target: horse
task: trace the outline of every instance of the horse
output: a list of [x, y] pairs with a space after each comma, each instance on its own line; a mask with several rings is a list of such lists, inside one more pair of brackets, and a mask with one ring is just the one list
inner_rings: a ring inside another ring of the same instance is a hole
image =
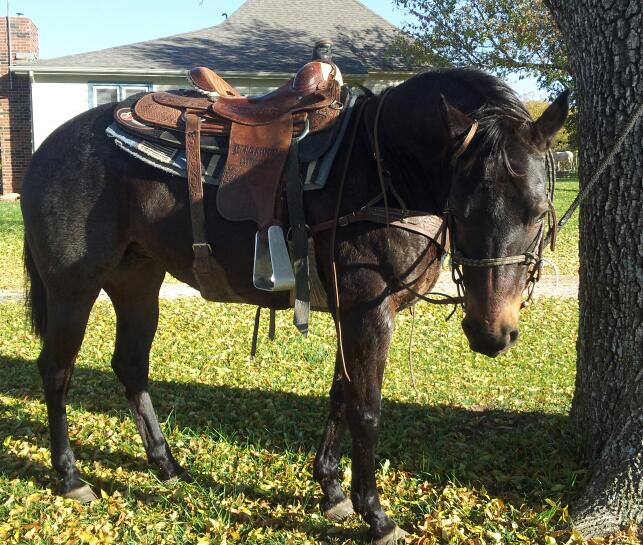
[[[399, 200], [426, 214], [447, 217], [455, 268], [461, 271], [465, 316], [461, 325], [472, 350], [494, 357], [517, 343], [519, 310], [535, 264], [526, 258], [541, 238], [549, 207], [546, 156], [553, 137], [562, 126], [568, 111], [568, 93], [561, 94], [535, 122], [512, 90], [498, 78], [473, 69], [442, 69], [423, 72], [379, 96], [367, 93], [360, 97], [325, 189], [305, 194], [305, 213], [311, 227], [360, 210], [367, 202]], [[166, 272], [198, 289], [192, 270], [192, 239], [187, 184], [123, 153], [105, 137], [105, 128], [111, 123], [114, 105], [104, 105], [77, 116], [54, 131], [34, 155], [24, 182], [21, 204], [25, 229], [24, 257], [29, 283], [27, 298], [32, 327], [43, 343], [37, 364], [42, 379], [48, 416], [52, 465], [60, 477], [59, 494], [85, 502], [97, 497], [80, 476], [69, 441], [65, 403], [76, 355], [82, 342], [89, 313], [101, 289], [108, 293], [116, 312], [116, 340], [111, 365], [123, 387], [150, 463], [157, 467], [163, 479], [191, 477], [176, 461], [161, 430], [148, 389], [149, 354], [157, 326], [159, 290]], [[375, 452], [380, 424], [381, 387], [396, 313], [413, 305], [431, 291], [439, 276], [445, 246], [419, 233], [369, 221], [341, 222], [332, 229], [312, 229], [318, 272], [328, 294], [328, 307], [340, 329], [328, 418], [312, 471], [322, 490], [321, 510], [328, 519], [339, 521], [356, 511], [370, 527], [370, 535], [377, 545], [393, 544], [405, 534], [382, 509], [375, 479]], [[205, 187], [208, 238], [219, 266], [218, 301], [250, 304], [273, 309], [290, 309], [289, 294], [256, 290], [252, 285], [254, 223], [231, 223], [220, 216], [215, 207], [217, 187]], [[345, 495], [338, 472], [341, 439], [348, 428], [352, 441], [352, 477], [350, 497]], [[382, 190], [382, 175], [390, 184]]]
[[554, 152], [554, 158], [556, 165], [557, 170], [560, 170], [561, 163], [566, 163], [572, 170], [575, 166], [574, 157], [574, 153], [571, 151], [561, 151], [559, 152]]

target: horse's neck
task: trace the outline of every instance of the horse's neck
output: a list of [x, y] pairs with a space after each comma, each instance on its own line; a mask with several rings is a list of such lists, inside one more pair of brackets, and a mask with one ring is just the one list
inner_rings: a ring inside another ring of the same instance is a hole
[[[388, 206], [393, 207], [403, 206], [395, 198], [393, 193], [397, 193], [408, 209], [422, 211], [433, 214], [441, 214], [444, 210], [450, 187], [449, 167], [438, 155], [439, 151], [428, 149], [427, 156], [432, 153], [436, 156], [431, 159], [422, 161], [408, 155], [401, 138], [396, 136], [394, 147], [387, 138], [391, 133], [383, 122], [380, 133], [380, 142], [383, 159], [383, 169], [391, 173], [390, 181], [394, 191], [388, 191]], [[353, 175], [346, 182], [342, 198], [342, 214], [357, 210], [382, 193], [382, 183], [378, 175], [373, 146], [374, 111], [364, 113], [364, 118], [359, 120], [360, 125], [357, 132], [350, 159]]]
[[[427, 145], [425, 157], [417, 157], [413, 155], [413, 149], [405, 148], [403, 140], [397, 139], [393, 142], [387, 142], [385, 135], [382, 139], [382, 152], [384, 163], [391, 176], [391, 183], [409, 209], [423, 211], [434, 214], [441, 214], [444, 210], [450, 190], [451, 177], [449, 164], [446, 156], [442, 156], [439, 149], [431, 149], [431, 145]], [[382, 134], [386, 135], [385, 128]]]

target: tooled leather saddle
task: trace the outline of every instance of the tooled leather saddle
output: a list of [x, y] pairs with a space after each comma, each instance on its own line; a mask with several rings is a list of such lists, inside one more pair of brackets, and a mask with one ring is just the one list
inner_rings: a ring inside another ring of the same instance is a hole
[[[307, 328], [309, 299], [308, 284], [308, 234], [303, 213], [303, 190], [299, 173], [299, 142], [308, 135], [327, 130], [335, 124], [344, 108], [341, 99], [342, 78], [338, 68], [327, 58], [306, 63], [290, 81], [278, 89], [261, 97], [245, 97], [214, 72], [202, 67], [191, 70], [187, 76], [197, 92], [174, 91], [149, 93], [138, 99], [131, 109], [132, 115], [145, 126], [163, 128], [183, 135], [186, 158], [193, 236], [193, 271], [205, 299], [215, 278], [212, 250], [205, 237], [205, 213], [203, 205], [203, 167], [201, 159], [201, 139], [214, 137], [227, 142], [227, 159], [220, 179], [216, 202], [217, 209], [224, 218], [233, 221], [255, 221], [258, 229], [255, 241], [255, 261], [253, 281], [256, 288], [272, 291], [288, 291], [295, 289], [295, 323], [304, 333]], [[282, 227], [282, 196], [285, 191], [288, 203], [289, 221], [294, 251], [294, 262], [292, 266]]]

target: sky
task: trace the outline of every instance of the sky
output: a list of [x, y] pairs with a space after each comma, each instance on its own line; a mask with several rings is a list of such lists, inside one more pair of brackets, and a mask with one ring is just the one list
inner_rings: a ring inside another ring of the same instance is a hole
[[[224, 13], [232, 14], [245, 0], [39, 0], [9, 0], [9, 12], [11, 16], [21, 13], [33, 20], [39, 31], [40, 57], [44, 59], [107, 48], [191, 31], [219, 24], [224, 20]], [[393, 0], [361, 0], [365, 5], [397, 26], [402, 27], [406, 19], [405, 12], [395, 6]], [[531, 80], [509, 82], [519, 94], [535, 98], [537, 94], [536, 83]], [[6, 15], [6, 5], [0, 4], [1, 11]]]

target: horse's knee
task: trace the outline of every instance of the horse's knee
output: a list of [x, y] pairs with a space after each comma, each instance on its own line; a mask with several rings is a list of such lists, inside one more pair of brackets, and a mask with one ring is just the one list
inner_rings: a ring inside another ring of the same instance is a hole
[[129, 397], [148, 388], [148, 367], [147, 358], [126, 357], [116, 352], [112, 358], [111, 363], [112, 368], [118, 379], [125, 388], [126, 394]]
[[380, 426], [380, 411], [375, 409], [357, 409], [351, 411], [348, 417], [349, 421], [349, 425], [353, 434], [358, 434], [359, 437], [368, 440], [375, 441], [378, 435]]

